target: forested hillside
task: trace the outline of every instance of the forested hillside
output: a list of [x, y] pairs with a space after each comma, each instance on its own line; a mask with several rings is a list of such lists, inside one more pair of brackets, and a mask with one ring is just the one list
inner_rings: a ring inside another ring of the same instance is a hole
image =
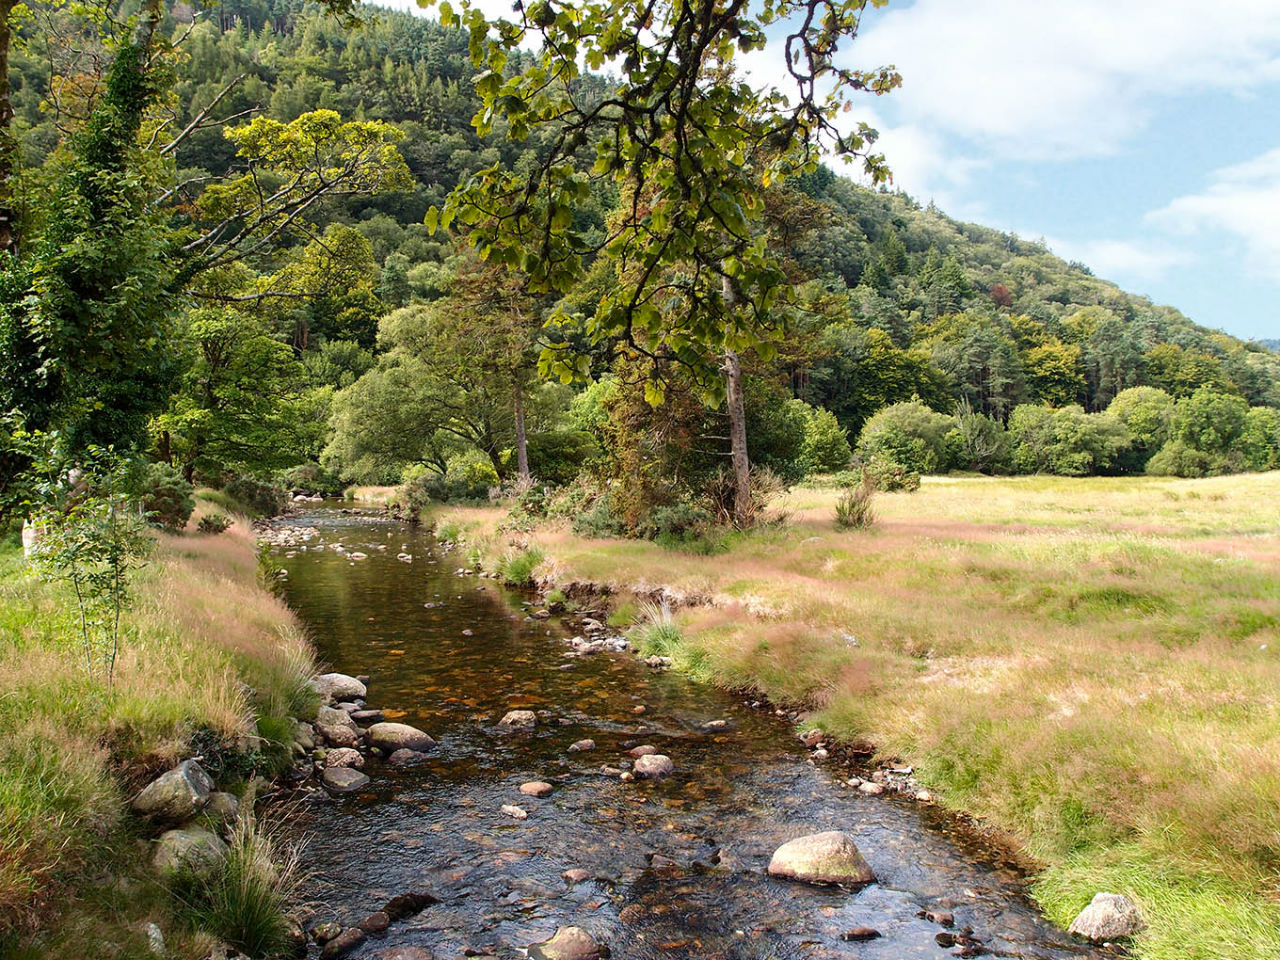
[[[410, 14], [369, 10], [363, 27], [345, 24], [306, 4], [231, 1], [203, 11], [176, 4], [161, 28], [175, 38], [177, 83], [162, 108], [171, 130], [192, 129], [173, 151], [173, 197], [207, 215], [227, 179], [250, 174], [259, 190], [264, 183], [236, 130], [256, 117], [279, 122], [385, 122], [396, 127], [408, 176], [370, 189], [333, 190], [298, 209], [272, 247], [254, 247], [193, 282], [165, 383], [148, 388], [174, 393], [147, 428], [153, 455], [208, 483], [308, 464], [292, 483], [396, 482], [408, 475], [426, 478], [437, 495], [471, 495], [521, 471], [564, 483], [584, 468], [619, 476], [643, 460], [696, 486], [717, 469], [727, 448], [720, 416], [703, 401], [716, 392], [677, 364], [654, 363], [618, 341], [590, 342], [571, 324], [539, 329], [556, 301], [512, 294], [498, 304], [491, 293], [507, 282], [499, 267], [474, 261], [422, 221], [457, 184], [484, 167], [518, 168], [539, 154], [545, 130], [514, 142], [501, 124], [482, 138], [471, 125], [477, 105], [465, 33]], [[752, 459], [791, 481], [809, 471], [843, 468], [854, 450], [879, 472], [964, 469], [1098, 473], [1142, 471], [1161, 448], [1179, 440], [1154, 469], [1183, 475], [1275, 467], [1280, 455], [1280, 357], [1267, 348], [1198, 326], [1174, 309], [1131, 295], [1030, 240], [954, 220], [902, 193], [867, 189], [823, 167], [777, 191], [766, 218], [771, 247], [781, 252], [798, 295], [784, 315], [790, 329], [777, 354], [746, 356]], [[16, 125], [32, 192], [92, 93], [91, 55], [71, 31], [36, 32], [14, 57]], [[549, 346], [590, 357], [573, 384], [549, 386], [536, 375], [538, 355]], [[606, 193], [584, 197], [573, 214], [579, 226], [602, 228], [619, 198]], [[587, 311], [612, 279], [603, 268], [590, 274], [560, 307]], [[1229, 426], [1213, 438], [1196, 425], [1206, 410]], [[646, 431], [666, 438], [658, 449], [635, 446]], [[668, 402], [649, 406], [657, 382]]]

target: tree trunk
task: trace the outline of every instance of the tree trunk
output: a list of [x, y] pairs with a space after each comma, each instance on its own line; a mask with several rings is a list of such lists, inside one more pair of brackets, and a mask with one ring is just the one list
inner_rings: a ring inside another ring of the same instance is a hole
[[16, 175], [15, 162], [17, 151], [12, 129], [14, 114], [11, 98], [11, 85], [9, 79], [9, 58], [12, 36], [9, 19], [17, 0], [0, 0], [0, 253], [17, 254], [17, 233], [13, 205], [13, 179]]
[[[724, 368], [726, 380], [726, 402], [730, 429], [731, 459], [735, 485], [734, 504], [734, 523], [740, 528], [749, 527], [753, 520], [753, 508], [750, 487], [750, 464], [747, 449], [747, 436], [740, 360], [736, 351], [726, 346]], [[727, 313], [732, 313], [738, 303], [737, 292], [729, 277], [725, 275], [722, 282], [723, 297]]]
[[521, 386], [518, 377], [515, 382], [514, 393], [514, 412], [517, 458], [518, 474], [521, 480], [529, 480], [531, 476], [528, 459], [524, 404]]
[[747, 439], [740, 359], [735, 351], [726, 347], [724, 367], [727, 391], [726, 398], [731, 449], [731, 459], [735, 485], [734, 502], [734, 523], [740, 528], [749, 527], [753, 520], [753, 508], [750, 487], [750, 464], [747, 449]]

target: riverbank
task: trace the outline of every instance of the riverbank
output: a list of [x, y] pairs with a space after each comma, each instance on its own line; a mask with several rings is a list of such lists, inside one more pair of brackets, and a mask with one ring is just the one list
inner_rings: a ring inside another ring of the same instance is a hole
[[[532, 573], [549, 595], [572, 597], [577, 584], [614, 595], [614, 623], [627, 626], [687, 672], [727, 688], [755, 688], [775, 702], [805, 704], [812, 724], [915, 766], [916, 777], [948, 806], [976, 817], [1044, 866], [1034, 890], [1047, 914], [1064, 927], [1099, 889], [1128, 895], [1140, 904], [1148, 927], [1133, 943], [1134, 955], [1152, 960], [1280, 956], [1280, 915], [1275, 878], [1280, 854], [1280, 709], [1275, 696], [1280, 636], [1280, 540], [1274, 519], [1280, 473], [1194, 481], [945, 478], [927, 481], [920, 492], [878, 497], [879, 524], [867, 531], [841, 532], [831, 520], [836, 491], [817, 489], [793, 492], [786, 526], [727, 538], [723, 552], [708, 556], [669, 551], [650, 543], [580, 539], [560, 524], [503, 532], [503, 509], [440, 508], [438, 524], [459, 530], [470, 555], [490, 571], [517, 556], [540, 559]], [[665, 592], [676, 607], [671, 623], [649, 630], [636, 596]]]
[[154, 776], [200, 748], [219, 775], [219, 789], [243, 790], [254, 774], [268, 774], [289, 759], [294, 717], [314, 708], [312, 652], [292, 611], [260, 584], [254, 531], [242, 517], [222, 535], [194, 533], [200, 509], [183, 535], [159, 534], [151, 562], [136, 575], [135, 603], [125, 614], [114, 684], [86, 673], [74, 600], [68, 588], [36, 579], [15, 542], [5, 543], [0, 556], [0, 683], [0, 954], [17, 957], [64, 958], [144, 956], [150, 948], [147, 923], [157, 924], [172, 956], [206, 956], [215, 941], [151, 873], [149, 839], [157, 832], [126, 812], [128, 800]]

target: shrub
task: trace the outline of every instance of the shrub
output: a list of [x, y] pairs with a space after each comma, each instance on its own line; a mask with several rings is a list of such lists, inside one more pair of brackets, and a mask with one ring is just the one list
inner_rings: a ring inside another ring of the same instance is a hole
[[1087, 476], [1111, 471], [1129, 445], [1129, 434], [1123, 423], [1108, 413], [1086, 414], [1082, 408], [1074, 405], [1055, 410], [1044, 406], [1025, 404], [1015, 408], [1009, 422], [1009, 435], [1013, 448], [1014, 465], [1020, 472], [1053, 474], [1065, 476]]
[[869, 474], [864, 474], [861, 482], [845, 487], [835, 505], [835, 524], [842, 529], [866, 529], [874, 523], [874, 514], [872, 503], [876, 488]]
[[137, 494], [147, 514], [149, 523], [170, 531], [180, 531], [185, 527], [195, 507], [194, 488], [191, 483], [187, 482], [178, 469], [163, 463], [146, 464], [137, 482]]
[[233, 521], [223, 514], [211, 513], [202, 516], [197, 525], [199, 532], [214, 535], [222, 533], [229, 529]]
[[235, 478], [223, 486], [223, 492], [244, 508], [244, 512], [251, 516], [274, 516], [283, 512], [287, 503], [286, 494], [281, 488], [272, 483], [245, 476]]
[[585, 430], [560, 430], [543, 433], [533, 434], [528, 439], [527, 447], [530, 471], [539, 480], [555, 485], [568, 484], [577, 477], [583, 466], [600, 455], [600, 447], [593, 435]]
[[713, 553], [719, 544], [708, 537], [714, 527], [714, 519], [708, 511], [692, 503], [680, 502], [656, 508], [650, 515], [639, 532], [641, 536], [651, 540], [668, 549], [690, 549], [700, 553]]
[[799, 404], [805, 416], [805, 422], [802, 457], [806, 473], [827, 472], [845, 469], [849, 464], [852, 454], [847, 434], [834, 415], [826, 409], [813, 407], [801, 400], [793, 400], [791, 404]]
[[613, 512], [611, 496], [607, 493], [596, 498], [589, 508], [574, 517], [571, 528], [575, 535], [588, 538], [615, 538], [627, 536], [626, 526]]
[[[769, 508], [787, 491], [783, 480], [767, 467], [753, 466], [750, 472], [750, 513], [743, 526], [752, 527], [765, 522], [779, 522], [785, 518], [781, 513], [769, 515]], [[734, 502], [737, 485], [732, 471], [722, 468], [709, 477], [704, 486], [704, 494], [709, 508], [713, 511], [716, 521], [727, 526], [735, 524]]]
[[919, 473], [891, 460], [880, 458], [874, 458], [863, 464], [863, 476], [869, 478], [875, 490], [882, 492], [915, 492], [920, 488], [921, 478]]
[[921, 474], [944, 472], [949, 466], [946, 438], [955, 425], [955, 419], [935, 411], [917, 400], [894, 404], [882, 409], [864, 424], [858, 442], [858, 453], [865, 462], [879, 457]]
[[[1147, 465], [1148, 474], [1196, 477], [1231, 473], [1250, 468], [1245, 437], [1251, 414], [1247, 401], [1240, 397], [1221, 393], [1207, 387], [1200, 387], [1195, 393], [1176, 402], [1171, 422], [1168, 441]], [[1265, 440], [1263, 448], [1253, 450], [1254, 456], [1265, 457]], [[1263, 416], [1254, 423], [1265, 434]]]
[[308, 462], [281, 472], [277, 478], [280, 485], [285, 489], [293, 493], [318, 493], [331, 496], [339, 494], [342, 490], [342, 485], [337, 472], [326, 468], [318, 463]]
[[1011, 451], [1008, 433], [1004, 425], [994, 418], [973, 410], [966, 401], [956, 411], [955, 426], [947, 434], [948, 459], [954, 467], [992, 474], [1007, 472], [1011, 465]]

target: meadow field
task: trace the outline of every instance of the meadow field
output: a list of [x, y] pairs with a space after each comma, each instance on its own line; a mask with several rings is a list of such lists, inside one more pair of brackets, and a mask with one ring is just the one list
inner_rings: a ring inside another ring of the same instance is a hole
[[[548, 590], [587, 581], [614, 593], [615, 620], [675, 659], [677, 666], [714, 684], [759, 690], [775, 701], [806, 704], [812, 724], [911, 764], [944, 804], [999, 832], [1041, 869], [1034, 891], [1051, 919], [1066, 925], [1099, 889], [1128, 894], [1141, 904], [1148, 926], [1134, 946], [1136, 956], [1157, 959], [1280, 957], [1280, 472], [1208, 479], [928, 478], [918, 492], [877, 495], [875, 525], [845, 532], [833, 524], [835, 488], [798, 488], [787, 496], [785, 523], [726, 539], [713, 554], [669, 550], [648, 542], [581, 539], [559, 521], [520, 531], [500, 529], [506, 512], [495, 508], [444, 509], [438, 522], [456, 526], [490, 570], [515, 551], [544, 554], [535, 574]], [[648, 630], [634, 595], [664, 589], [676, 600], [674, 629]]]

